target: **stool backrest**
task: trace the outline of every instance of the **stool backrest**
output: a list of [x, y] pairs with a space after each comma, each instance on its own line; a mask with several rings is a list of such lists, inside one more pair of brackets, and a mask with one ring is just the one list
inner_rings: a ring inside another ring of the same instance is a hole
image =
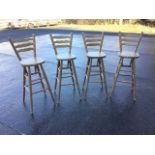
[[126, 33], [119, 32], [119, 38], [120, 52], [122, 52], [124, 47], [130, 47], [134, 48], [134, 52], [136, 53], [140, 44], [142, 37], [143, 33], [140, 34]]
[[101, 52], [103, 43], [104, 35], [104, 33], [98, 34], [90, 34], [82, 33], [83, 40], [85, 48], [86, 53], [87, 53], [90, 51], [90, 47], [92, 51], [92, 49], [99, 51], [97, 52]]
[[32, 37], [20, 39], [13, 40], [15, 39], [9, 39], [10, 42], [13, 48], [18, 59], [20, 60], [22, 59], [22, 55], [21, 57], [20, 53], [25, 52], [33, 52], [33, 56], [36, 57], [36, 47], [35, 36], [33, 33]]
[[71, 54], [72, 42], [73, 37], [73, 33], [69, 33], [71, 34], [60, 35], [54, 34], [50, 34], [50, 38], [54, 49], [55, 55], [58, 55], [58, 49], [66, 48], [70, 49], [68, 51], [69, 54]]

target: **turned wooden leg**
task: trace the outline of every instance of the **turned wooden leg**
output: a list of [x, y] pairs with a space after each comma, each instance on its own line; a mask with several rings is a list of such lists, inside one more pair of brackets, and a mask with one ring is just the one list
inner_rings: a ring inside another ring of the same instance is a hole
[[69, 59], [68, 62], [71, 73], [72, 79], [72, 82], [75, 89], [75, 84], [76, 82], [74, 78], [74, 71], [72, 67], [72, 63]]
[[103, 60], [99, 59], [97, 61], [99, 67], [100, 75], [101, 87], [102, 89], [103, 87], [104, 83], [103, 85], [104, 79], [104, 78], [102, 74], [102, 66], [101, 61]]
[[132, 75], [133, 81], [132, 79], [133, 83], [133, 85], [132, 83], [133, 87], [133, 100], [136, 101], [136, 71], [135, 58], [132, 63]]
[[114, 78], [112, 86], [112, 90], [110, 96], [112, 96], [115, 88], [118, 77], [123, 61], [123, 58], [120, 58], [117, 68]]
[[104, 64], [103, 59], [99, 60], [101, 61], [101, 75], [103, 80], [104, 78], [104, 83], [106, 95], [108, 98], [108, 90], [107, 85], [106, 74]]
[[50, 93], [50, 95], [54, 103], [55, 103], [55, 101], [54, 97], [52, 93], [52, 89], [51, 88], [47, 77], [43, 67], [41, 63], [40, 65], [39, 65], [41, 70], [43, 74], [43, 76], [45, 80], [47, 87]]
[[25, 91], [26, 83], [26, 79], [25, 74], [26, 76], [26, 70], [24, 66], [23, 68], [23, 104], [25, 104]]
[[89, 59], [88, 69], [86, 77], [86, 85], [85, 94], [85, 98], [87, 95], [88, 85], [90, 77], [91, 67], [92, 63], [92, 59], [90, 58], [89, 57], [90, 61]]
[[80, 99], [81, 99], [81, 96], [79, 84], [77, 76], [76, 70], [73, 59], [71, 62], [71, 64], [73, 72], [73, 77], [77, 88]]
[[58, 76], [60, 63], [58, 60], [56, 70], [56, 74], [55, 83], [54, 90], [56, 93], [57, 84], [58, 80]]
[[31, 69], [29, 65], [28, 67], [28, 73], [29, 87], [30, 101], [30, 112], [33, 113], [33, 105], [32, 92], [32, 86], [31, 73]]
[[58, 84], [58, 103], [60, 103], [60, 98], [61, 88], [62, 74], [63, 65], [63, 61], [61, 59], [60, 64], [60, 68], [59, 66], [60, 72]]
[[85, 83], [88, 70], [90, 59], [88, 57], [86, 68], [84, 79], [83, 84], [82, 90], [84, 90]]

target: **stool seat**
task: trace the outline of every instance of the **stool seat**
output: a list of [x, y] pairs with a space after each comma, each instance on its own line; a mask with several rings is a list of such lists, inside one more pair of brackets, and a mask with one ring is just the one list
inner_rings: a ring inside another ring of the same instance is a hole
[[76, 59], [76, 56], [75, 56], [71, 54], [58, 54], [57, 57], [58, 60], [72, 60]]
[[23, 67], [24, 66], [32, 66], [42, 64], [45, 62], [42, 58], [36, 57], [37, 58], [31, 57], [33, 58], [26, 58], [20, 61]]
[[128, 51], [122, 51], [124, 52], [120, 52], [117, 54], [121, 57], [128, 58], [138, 58], [139, 57], [139, 53], [135, 52], [137, 53]]
[[106, 54], [103, 52], [88, 52], [87, 55], [88, 58], [102, 58], [106, 57]]

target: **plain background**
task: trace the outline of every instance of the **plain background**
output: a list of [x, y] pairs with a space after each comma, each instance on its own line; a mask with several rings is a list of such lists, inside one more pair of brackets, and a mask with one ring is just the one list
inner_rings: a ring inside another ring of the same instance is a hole
[[[155, 140], [154, 136], [134, 136], [129, 136], [0, 136], [0, 155], [41, 155], [105, 155], [145, 155], [143, 154], [151, 155], [155, 155], [155, 150], [154, 146]], [[128, 19], [151, 19], [155, 18], [154, 0], [140, 0], [103, 0], [0, 0], [0, 19], [74, 19], [121, 19], [119, 18]]]

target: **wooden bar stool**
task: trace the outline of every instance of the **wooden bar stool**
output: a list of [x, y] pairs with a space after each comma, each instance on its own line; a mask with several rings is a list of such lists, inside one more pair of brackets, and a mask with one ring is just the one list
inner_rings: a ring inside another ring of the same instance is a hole
[[[77, 58], [75, 56], [71, 54], [72, 43], [73, 33], [66, 35], [55, 35], [51, 34], [50, 37], [54, 50], [57, 60], [56, 76], [55, 83], [55, 92], [56, 94], [57, 85], [58, 83], [58, 104], [60, 101], [61, 86], [65, 86], [72, 85], [75, 87], [73, 88], [77, 88], [80, 99], [81, 100], [80, 88], [79, 85], [77, 77], [76, 69], [74, 64], [74, 60]], [[62, 79], [65, 78], [70, 78], [72, 79], [72, 83], [70, 84], [62, 84]], [[60, 51], [61, 50], [63, 51]]]
[[[136, 101], [136, 64], [135, 62], [137, 58], [139, 58], [138, 48], [140, 44], [142, 38], [142, 34], [143, 33], [139, 34], [123, 33], [119, 32], [119, 38], [120, 50], [118, 54], [119, 56], [119, 61], [116, 72], [114, 78], [112, 86], [111, 96], [110, 94], [111, 97], [113, 93], [116, 85], [116, 82], [127, 83], [132, 84], [132, 88], [133, 100]], [[132, 80], [130, 81], [118, 80], [119, 75], [120, 76], [127, 76], [132, 78]]]
[[[10, 42], [14, 50], [16, 55], [20, 62], [23, 68], [23, 102], [25, 105], [25, 90], [28, 90], [30, 95], [30, 110], [32, 114], [33, 112], [33, 100], [32, 95], [37, 93], [44, 92], [44, 94], [46, 90], [49, 90], [51, 97], [54, 103], [56, 103], [55, 102], [50, 85], [43, 67], [44, 60], [36, 56], [36, 48], [35, 35], [33, 35], [33, 36], [29, 38], [25, 38], [17, 40], [10, 39]], [[37, 84], [41, 84], [42, 88], [41, 90], [34, 92], [32, 92], [32, 86]], [[32, 57], [24, 58], [23, 59], [25, 51], [26, 52], [28, 52], [27, 54], [31, 52], [31, 54], [33, 53]], [[23, 54], [23, 55], [21, 54], [22, 52]]]
[[[83, 83], [83, 92], [85, 89], [84, 95], [85, 93], [85, 97], [87, 96], [88, 84], [89, 83], [100, 83], [103, 88], [103, 84], [104, 85], [106, 94], [106, 97], [108, 94], [106, 78], [105, 69], [103, 60], [106, 56], [104, 52], [102, 52], [102, 48], [104, 36], [104, 33], [100, 34], [96, 34], [94, 35], [82, 33], [83, 39], [84, 44], [87, 58], [88, 58], [87, 63], [85, 74], [84, 80]], [[90, 77], [91, 76], [98, 76], [100, 77], [100, 81], [92, 82], [89, 81]], [[99, 70], [92, 70], [92, 68], [96, 68]], [[93, 64], [93, 60], [95, 61], [95, 65]], [[91, 74], [92, 73], [94, 74]]]

